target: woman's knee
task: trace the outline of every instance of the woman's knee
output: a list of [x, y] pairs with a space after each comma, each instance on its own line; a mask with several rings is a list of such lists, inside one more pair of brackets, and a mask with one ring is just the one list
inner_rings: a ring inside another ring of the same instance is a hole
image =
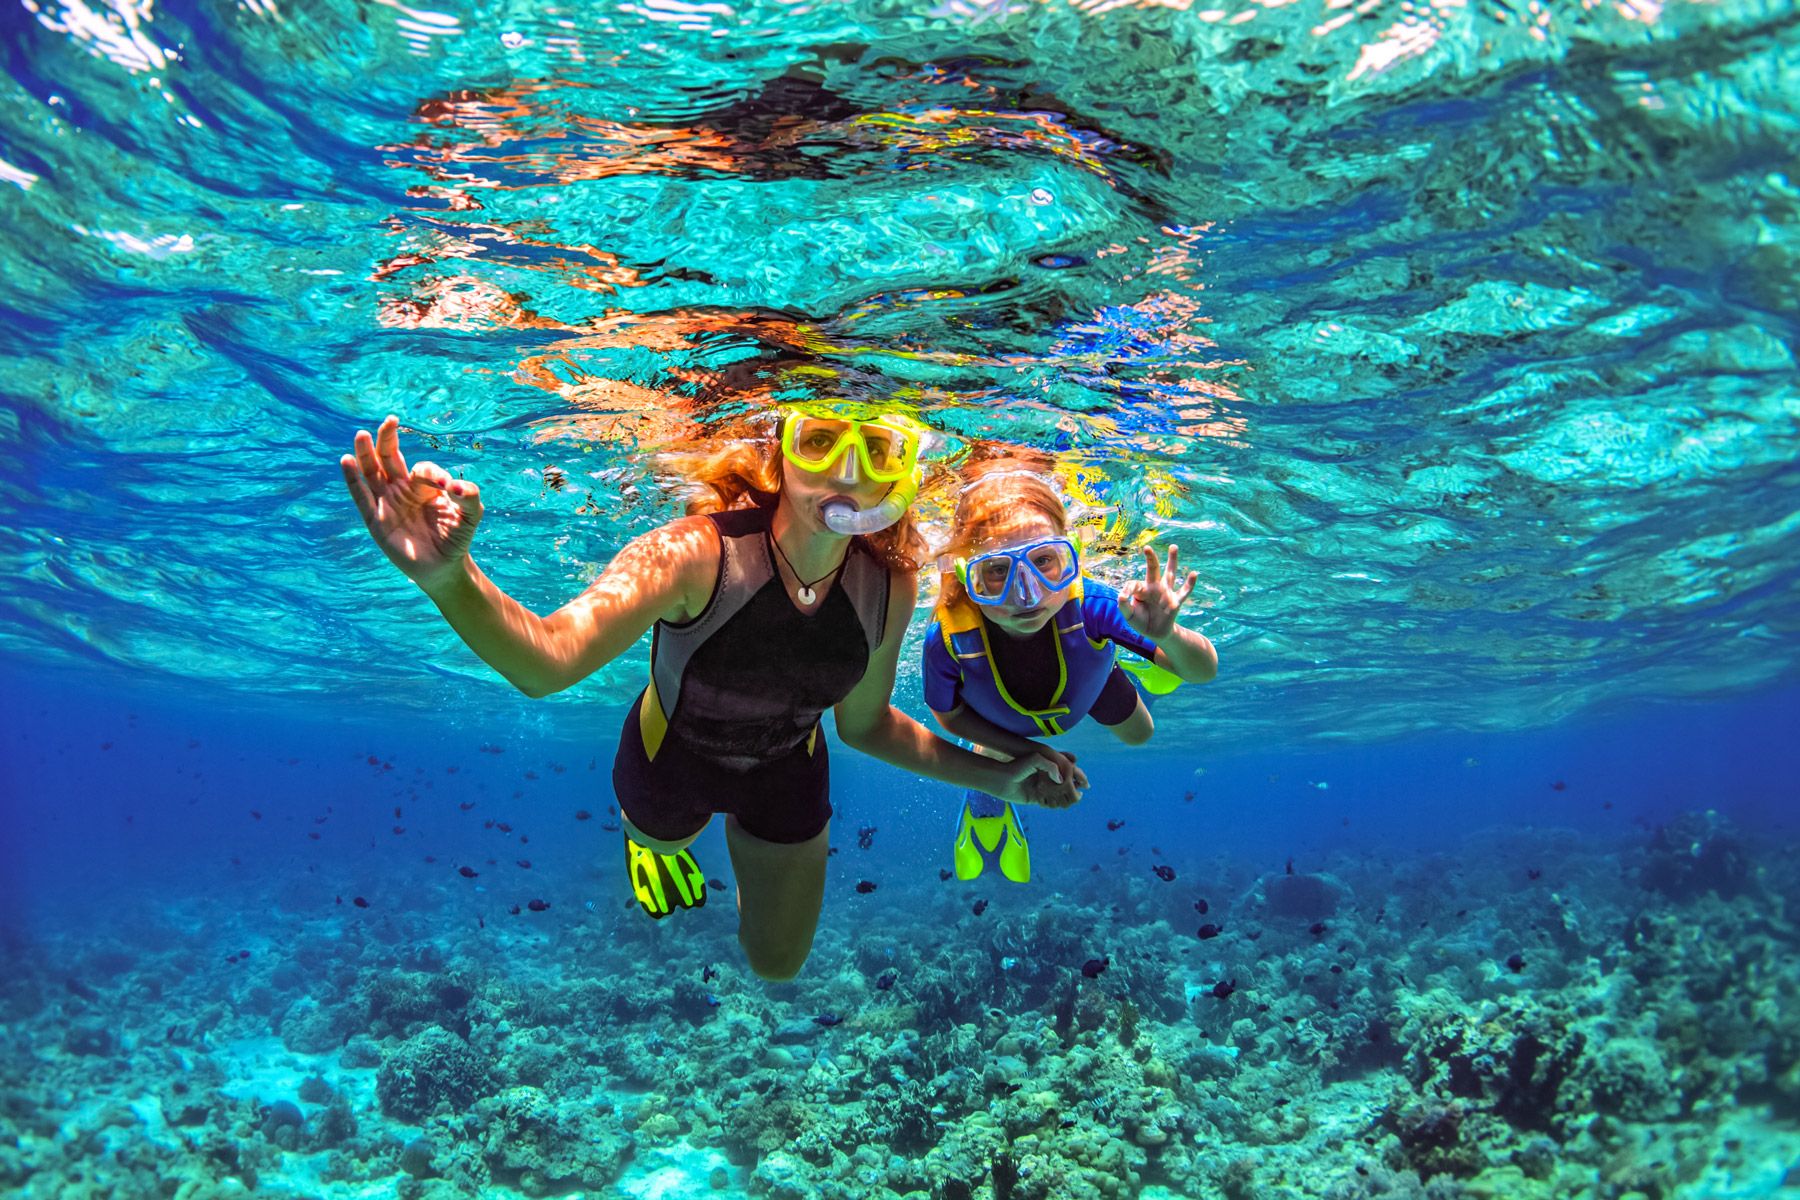
[[691, 845], [705, 829], [705, 825], [690, 835], [682, 838], [669, 840], [652, 838], [646, 835], [640, 830], [621, 812], [620, 819], [626, 833], [634, 842], [652, 851], [663, 854], [675, 854]]
[[740, 932], [740, 942], [744, 949], [748, 965], [759, 978], [771, 982], [787, 982], [797, 977], [810, 955], [811, 946], [809, 938], [806, 945], [800, 947], [786, 946], [758, 946]]

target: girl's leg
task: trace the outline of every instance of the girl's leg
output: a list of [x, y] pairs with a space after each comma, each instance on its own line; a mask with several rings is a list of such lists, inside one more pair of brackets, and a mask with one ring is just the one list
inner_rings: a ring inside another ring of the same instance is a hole
[[789, 844], [766, 841], [744, 831], [735, 816], [726, 816], [726, 838], [738, 889], [739, 938], [753, 972], [767, 981], [785, 981], [795, 978], [809, 955], [822, 907], [829, 842], [829, 825], [807, 841]]
[[1148, 708], [1140, 695], [1134, 710], [1125, 721], [1107, 727], [1113, 735], [1126, 745], [1135, 746], [1143, 744], [1151, 738], [1154, 730], [1154, 723]]

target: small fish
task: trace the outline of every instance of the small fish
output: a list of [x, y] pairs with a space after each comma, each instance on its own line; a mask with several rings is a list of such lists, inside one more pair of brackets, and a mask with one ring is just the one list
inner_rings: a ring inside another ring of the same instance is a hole
[[541, 899], [534, 898], [529, 901], [526, 906], [531, 912], [543, 912], [547, 910], [551, 907], [550, 903]]
[[495, 821], [491, 818], [484, 821], [484, 828], [491, 829], [495, 827]]
[[1308, 932], [1312, 934], [1315, 938], [1320, 938], [1328, 928], [1324, 922], [1316, 922], [1308, 927]]
[[1560, 792], [1566, 790], [1567, 786], [1566, 782], [1559, 779], [1550, 784], [1551, 789]]
[[1534, 867], [1528, 869], [1527, 874], [1529, 880], [1539, 880], [1542, 876], [1542, 870]]
[[826, 1012], [812, 1017], [813, 1022], [823, 1027], [832, 1027], [842, 1023], [843, 1017], [835, 1012]]
[[1234, 993], [1237, 987], [1235, 979], [1227, 981], [1223, 980], [1218, 982], [1210, 989], [1210, 993], [1214, 998], [1222, 1000], [1226, 999]]
[[355, 896], [352, 902], [356, 907], [365, 909], [369, 907], [369, 902], [366, 898], [359, 896]]
[[1505, 961], [1505, 965], [1515, 973], [1522, 972], [1526, 965], [1526, 961], [1521, 953], [1515, 952], [1508, 957]]
[[499, 831], [503, 833], [508, 833], [512, 832], [512, 826], [504, 822], [499, 822], [494, 827]]
[[887, 990], [891, 989], [897, 979], [897, 973], [891, 970], [884, 973], [875, 980], [875, 987], [879, 990]]
[[396, 804], [393, 809], [393, 814], [394, 818], [398, 819], [402, 818], [403, 814], [402, 807]]
[[722, 1003], [721, 997], [714, 993], [709, 992], [705, 994], [705, 1001], [708, 1006], [716, 1008]]
[[522, 858], [516, 860], [516, 865], [522, 869], [531, 869], [531, 860]]
[[392, 833], [396, 836], [403, 835], [405, 831], [405, 827], [401, 825], [394, 825], [392, 828]]
[[485, 918], [478, 916], [478, 928], [485, 929]]
[[1291, 875], [1295, 874], [1294, 861], [1291, 857], [1286, 860], [1285, 868], [1285, 872], [1287, 875]]
[[859, 849], [866, 850], [871, 848], [874, 835], [877, 831], [877, 827], [872, 825], [859, 828], [857, 837]]
[[311, 840], [317, 841], [321, 839], [321, 835], [316, 831], [309, 831], [307, 836]]
[[510, 915], [519, 915], [522, 911], [520, 906], [515, 904], [510, 907], [509, 911]]
[[719, 972], [715, 966], [709, 964], [703, 966], [701, 977], [701, 982], [705, 983], [719, 977]]
[[1127, 823], [1121, 819], [1109, 819], [1106, 823], [1107, 831], [1116, 831], [1124, 826]]
[[1194, 801], [1195, 797], [1195, 792], [1190, 790], [1183, 793], [1183, 798], [1184, 802], [1190, 803]]
[[1209, 905], [1207, 899], [1201, 898], [1194, 902], [1193, 908], [1198, 914], [1205, 915], [1209, 910]]
[[708, 887], [716, 891], [722, 891], [725, 886], [722, 881], [716, 878], [710, 878], [706, 881]]
[[591, 819], [592, 813], [585, 809], [578, 809], [574, 815], [575, 819], [579, 821], [586, 821]]
[[462, 811], [467, 811], [471, 810], [476, 806], [474, 802], [463, 802], [459, 803], [459, 809]]
[[1172, 882], [1176, 877], [1176, 873], [1173, 868], [1165, 864], [1158, 864], [1153, 869], [1153, 873], [1159, 878], [1165, 882]]
[[874, 892], [877, 888], [877, 884], [868, 880], [861, 880], [856, 883], [855, 887], [855, 891], [860, 894], [869, 894]]
[[423, 861], [428, 864], [434, 864], [438, 861], [436, 856], [432, 854], [428, 854], [423, 857]]
[[947, 869], [940, 868], [939, 873], [940, 881], [947, 881], [951, 878], [952, 872]]
[[339, 906], [343, 905], [343, 900], [340, 894], [335, 897], [335, 903]]
[[1091, 958], [1084, 963], [1081, 968], [1082, 976], [1089, 979], [1095, 979], [1108, 968], [1110, 961], [1110, 955], [1099, 958]]
[[472, 879], [478, 877], [479, 872], [466, 865], [459, 867], [458, 872], [462, 877]]
[[521, 833], [519, 836], [519, 840], [521, 844], [529, 844], [529, 836]]
[[1207, 922], [1198, 928], [1196, 936], [1203, 940], [1208, 940], [1217, 936], [1223, 932], [1223, 926], [1215, 923]]
[[262, 813], [258, 810], [250, 810], [250, 814], [254, 820], [260, 821], [262, 818]]
[[979, 899], [972, 904], [971, 909], [973, 915], [980, 916], [986, 911], [989, 902], [985, 899]]

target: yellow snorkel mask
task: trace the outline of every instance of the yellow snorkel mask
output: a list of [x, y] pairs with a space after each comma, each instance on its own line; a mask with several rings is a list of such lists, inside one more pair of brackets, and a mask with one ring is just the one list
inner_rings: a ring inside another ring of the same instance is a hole
[[874, 533], [897, 522], [916, 498], [922, 474], [919, 462], [927, 429], [909, 416], [845, 400], [785, 406], [780, 439], [782, 454], [793, 467], [815, 474], [850, 471], [854, 482], [856, 467], [866, 479], [895, 485], [875, 508], [860, 509], [847, 497], [832, 497], [820, 510], [829, 529], [847, 535]]

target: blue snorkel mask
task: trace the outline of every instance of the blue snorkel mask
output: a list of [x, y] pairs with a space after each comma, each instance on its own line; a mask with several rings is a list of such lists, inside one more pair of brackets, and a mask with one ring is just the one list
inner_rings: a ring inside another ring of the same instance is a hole
[[955, 561], [956, 576], [970, 600], [979, 605], [993, 607], [1006, 604], [1017, 594], [1021, 608], [1033, 607], [1043, 595], [1065, 590], [1080, 577], [1079, 555], [1073, 542], [1065, 537], [1058, 536], [988, 551]]

